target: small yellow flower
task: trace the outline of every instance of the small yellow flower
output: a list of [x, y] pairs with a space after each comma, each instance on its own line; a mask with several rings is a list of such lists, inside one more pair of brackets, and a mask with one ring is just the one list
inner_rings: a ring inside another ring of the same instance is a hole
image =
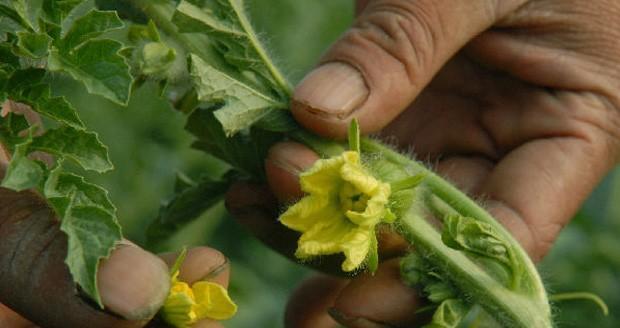
[[228, 294], [226, 289], [220, 285], [212, 282], [202, 281], [194, 283], [191, 288], [187, 283], [178, 280], [179, 271], [177, 269], [172, 275], [172, 287], [161, 311], [162, 318], [171, 325], [178, 328], [186, 328], [195, 323], [203, 319], [224, 320], [231, 318], [237, 312], [237, 306], [231, 299]]
[[298, 242], [297, 257], [301, 259], [307, 259], [314, 256], [340, 253], [344, 253], [346, 258], [342, 265], [342, 270], [348, 272], [359, 268], [368, 256], [375, 239], [375, 226], [382, 221], [387, 221], [393, 217], [387, 207], [390, 190], [390, 185], [377, 180], [365, 170], [360, 161], [360, 154], [355, 151], [347, 151], [339, 156], [317, 161], [314, 166], [300, 176], [301, 188], [307, 195], [281, 215], [280, 220], [285, 226], [303, 233]]

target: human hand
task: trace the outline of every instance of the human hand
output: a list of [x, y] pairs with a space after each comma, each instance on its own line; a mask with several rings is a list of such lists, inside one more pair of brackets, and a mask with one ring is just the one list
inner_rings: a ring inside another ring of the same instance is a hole
[[[170, 287], [170, 276], [168, 267], [172, 265], [177, 255], [173, 253], [162, 254], [158, 257], [125, 240], [115, 249], [110, 257], [101, 263], [98, 274], [98, 284], [105, 311], [98, 310], [92, 303], [78, 293], [64, 260], [67, 249], [67, 238], [59, 229], [59, 224], [53, 212], [41, 197], [32, 191], [16, 192], [0, 187], [0, 327], [13, 328], [39, 327], [50, 328], [60, 327], [129, 328], [146, 326], [156, 328], [168, 327], [160, 322], [150, 321], [163, 304]], [[190, 284], [200, 280], [208, 280], [227, 287], [229, 275], [228, 261], [219, 251], [205, 247], [190, 249], [180, 271], [179, 279]], [[219, 323], [204, 319], [193, 326], [197, 328], [209, 328], [222, 327]], [[0, 179], [3, 175], [4, 167], [0, 162]]]
[[[620, 23], [616, 18], [620, 12], [620, 2], [608, 0], [581, 1], [575, 0], [436, 1], [359, 0], [359, 15], [353, 26], [324, 56], [319, 67], [309, 74], [296, 89], [292, 106], [294, 116], [308, 129], [328, 137], [343, 138], [350, 120], [357, 117], [364, 132], [393, 137], [404, 150], [412, 148], [420, 159], [435, 163], [438, 171], [470, 194], [483, 199], [487, 209], [513, 233], [534, 260], [540, 260], [548, 251], [560, 231], [600, 180], [618, 161], [620, 141]], [[319, 327], [332, 325], [324, 314], [326, 307], [334, 307], [337, 320], [352, 327], [372, 327], [380, 324], [411, 327], [417, 302], [413, 291], [398, 285], [398, 274], [389, 260], [379, 269], [391, 273], [356, 278], [350, 283], [326, 277], [317, 278], [300, 289], [297, 295], [305, 298], [305, 310], [296, 310], [294, 299], [289, 308], [289, 325], [297, 327]], [[290, 255], [296, 238], [273, 220], [278, 210], [266, 205], [268, 196], [251, 191], [260, 187], [237, 186], [230, 195], [228, 205], [237, 218], [273, 246]], [[269, 181], [276, 196], [284, 202], [300, 194], [296, 175], [319, 157], [299, 144], [275, 145], [266, 163]], [[399, 242], [391, 241], [391, 254], [397, 255]], [[321, 325], [309, 325], [323, 317]], [[315, 311], [307, 300], [315, 300]]]

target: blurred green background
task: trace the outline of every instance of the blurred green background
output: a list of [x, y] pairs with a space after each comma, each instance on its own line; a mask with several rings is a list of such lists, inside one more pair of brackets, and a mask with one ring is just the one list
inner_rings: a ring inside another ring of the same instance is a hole
[[[56, 91], [67, 96], [81, 110], [83, 118], [92, 129], [99, 132], [104, 142], [110, 147], [112, 159], [117, 168], [113, 172], [91, 178], [107, 188], [118, 208], [125, 235], [139, 243], [144, 241], [145, 226], [156, 216], [161, 202], [171, 196], [176, 172], [182, 172], [195, 178], [204, 173], [218, 175], [222, 169], [216, 160], [188, 148], [192, 138], [183, 130], [184, 117], [170, 109], [165, 101], [157, 96], [155, 87], [148, 84], [137, 90], [127, 109], [118, 107], [101, 98], [90, 96], [81, 86], [60, 77], [55, 82]], [[575, 291], [591, 291], [604, 298], [611, 310], [610, 316], [604, 317], [593, 304], [582, 301], [572, 301], [559, 304], [556, 309], [557, 321], [561, 327], [616, 327], [620, 322], [620, 214], [620, 170], [609, 175], [596, 191], [577, 217], [565, 230], [551, 253], [540, 267], [552, 293]], [[287, 296], [297, 283], [311, 272], [268, 250], [230, 219], [221, 203], [179, 233], [167, 246], [170, 250], [178, 250], [184, 245], [208, 245], [222, 250], [231, 260], [233, 271], [230, 292], [239, 305], [239, 314], [225, 325], [234, 328], [281, 327]], [[319, 57], [321, 53], [351, 23], [353, 10], [351, 0], [314, 0], [310, 1], [288, 0], [247, 0], [248, 9], [258, 29], [280, 65], [294, 82], [298, 81]]]

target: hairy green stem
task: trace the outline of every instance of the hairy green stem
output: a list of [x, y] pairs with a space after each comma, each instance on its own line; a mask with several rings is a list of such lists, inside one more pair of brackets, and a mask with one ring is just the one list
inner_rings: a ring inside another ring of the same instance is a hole
[[262, 44], [257, 38], [252, 26], [243, 12], [243, 8], [239, 8], [238, 2], [231, 1], [231, 4], [236, 12], [242, 27], [246, 31], [251, 31], [247, 34], [250, 41], [265, 64], [273, 77], [282, 89], [286, 92], [286, 96], [290, 98], [293, 92], [293, 88], [291, 84], [273, 63]]
[[[461, 215], [485, 222], [493, 227], [510, 245], [516, 256], [516, 260], [524, 266], [520, 284], [507, 288], [486, 272], [481, 267], [460, 251], [449, 248], [442, 242], [440, 232], [423, 218], [418, 209], [412, 209], [401, 220], [405, 230], [405, 235], [410, 242], [415, 245], [417, 250], [441, 268], [456, 286], [482, 306], [500, 322], [519, 327], [552, 327], [551, 315], [545, 290], [534, 264], [515, 239], [490, 214], [459, 190], [420, 163], [413, 160], [372, 139], [362, 138], [362, 150], [368, 153], [378, 153], [384, 159], [397, 164], [411, 176], [424, 175], [424, 188], [433, 196], [441, 200], [445, 209], [433, 208], [444, 214], [453, 211]], [[432, 209], [431, 203], [426, 205]]]

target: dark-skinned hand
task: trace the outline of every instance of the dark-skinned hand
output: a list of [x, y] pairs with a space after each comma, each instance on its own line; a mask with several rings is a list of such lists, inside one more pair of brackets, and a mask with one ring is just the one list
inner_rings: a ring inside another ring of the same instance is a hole
[[[120, 242], [109, 258], [102, 261], [97, 276], [98, 286], [105, 311], [100, 310], [78, 291], [64, 261], [67, 250], [67, 236], [59, 230], [60, 224], [55, 214], [42, 197], [33, 191], [16, 192], [0, 187], [0, 328], [30, 328], [34, 327], [51, 328], [136, 328], [140, 327], [163, 328], [169, 327], [158, 320], [151, 320], [163, 304], [170, 287], [169, 267], [173, 264], [178, 254], [170, 253], [155, 255], [126, 240]], [[189, 250], [185, 260], [180, 269], [179, 279], [190, 284], [200, 280], [208, 280], [227, 287], [230, 273], [228, 260], [219, 251], [206, 247], [197, 247]], [[10, 111], [24, 115], [32, 123], [40, 122], [40, 118], [26, 106], [6, 101], [2, 108], [2, 117]], [[4, 175], [9, 154], [0, 146], [0, 180]], [[207, 319], [197, 323], [191, 328], [212, 328], [223, 327], [218, 323]]]
[[[376, 133], [396, 141], [403, 150], [413, 149], [419, 159], [432, 163], [438, 171], [472, 196], [482, 198], [487, 209], [512, 232], [535, 261], [539, 261], [549, 250], [557, 236], [604, 175], [619, 162], [620, 141], [620, 2], [613, 0], [358, 0], [357, 18], [352, 27], [323, 56], [318, 66], [296, 88], [292, 105], [293, 115], [305, 128], [327, 137], [344, 138], [349, 121], [357, 117], [364, 133]], [[292, 297], [287, 310], [286, 323], [288, 327], [336, 328], [334, 319], [349, 327], [414, 327], [426, 319], [414, 315], [422, 301], [413, 291], [399, 283], [398, 256], [405, 248], [403, 241], [386, 232], [379, 239], [383, 262], [375, 276], [364, 274], [349, 280], [322, 274], [303, 283]], [[269, 245], [289, 257], [295, 251], [297, 234], [284, 228], [276, 220], [282, 205], [302, 196], [296, 177], [319, 157], [300, 144], [284, 143], [274, 146], [265, 164], [272, 193], [265, 186], [237, 185], [229, 192], [227, 203], [233, 215]], [[326, 257], [314, 263], [327, 273], [336, 271], [337, 258]]]

